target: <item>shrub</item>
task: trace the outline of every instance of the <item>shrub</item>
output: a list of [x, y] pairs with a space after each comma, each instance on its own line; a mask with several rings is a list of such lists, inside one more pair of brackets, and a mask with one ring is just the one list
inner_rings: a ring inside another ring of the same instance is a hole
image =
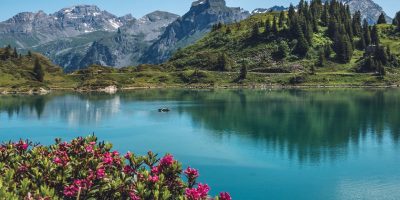
[[[157, 199], [162, 200], [171, 199], [194, 200], [203, 200], [210, 199], [208, 193], [210, 189], [207, 184], [197, 183], [198, 171], [190, 167], [183, 171], [181, 163], [175, 160], [169, 153], [160, 159], [153, 152], [148, 152], [146, 156], [137, 156], [129, 152], [124, 157], [117, 151], [111, 151], [112, 144], [102, 142], [98, 143], [95, 135], [84, 138], [79, 137], [68, 143], [56, 138], [56, 144], [49, 146], [38, 145], [28, 141], [10, 142], [0, 145], [0, 197], [7, 199], [116, 199], [149, 200]], [[226, 200], [231, 199], [228, 193], [222, 193], [215, 199]], [[181, 177], [186, 175], [185, 182]]]

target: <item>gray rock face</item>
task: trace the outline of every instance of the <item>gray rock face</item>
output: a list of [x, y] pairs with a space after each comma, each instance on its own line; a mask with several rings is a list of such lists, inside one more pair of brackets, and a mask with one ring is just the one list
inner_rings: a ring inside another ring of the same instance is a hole
[[166, 27], [178, 18], [180, 16], [166, 12], [157, 11], [144, 16], [137, 20], [132, 21], [120, 28], [120, 31], [109, 37], [105, 37], [98, 40], [92, 44], [78, 65], [79, 68], [87, 66], [91, 64], [100, 64], [106, 66], [122, 67], [139, 64], [140, 57], [143, 56], [144, 51], [164, 32]]
[[192, 3], [192, 6], [189, 11], [183, 16], [179, 18], [166, 28], [166, 30], [156, 42], [148, 49], [140, 60], [141, 63], [160, 63], [168, 59], [175, 50], [193, 43], [206, 34], [211, 29], [212, 25], [220, 22], [223, 23], [230, 23], [242, 20], [246, 18], [250, 15], [250, 13], [239, 8], [231, 8], [226, 6], [225, 0], [200, 0]]
[[6, 21], [0, 23], [0, 47], [10, 43], [20, 48], [27, 48], [42, 44], [62, 38], [72, 37], [96, 31], [116, 31], [117, 29], [133, 19], [134, 18], [125, 17], [119, 18], [105, 11], [100, 10], [97, 6], [81, 5], [68, 8], [65, 8], [53, 14], [48, 15], [42, 11], [36, 13], [26, 12], [18, 14]]

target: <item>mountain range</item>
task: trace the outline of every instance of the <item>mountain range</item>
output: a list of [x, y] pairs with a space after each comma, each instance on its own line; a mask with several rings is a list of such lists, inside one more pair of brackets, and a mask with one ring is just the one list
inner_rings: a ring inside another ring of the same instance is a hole
[[[68, 71], [84, 68], [92, 64], [98, 64], [108, 66], [121, 67], [146, 63], [160, 63], [169, 59], [175, 50], [192, 44], [209, 32], [214, 24], [221, 23], [228, 24], [248, 18], [251, 14], [240, 8], [232, 8], [227, 6], [225, 0], [200, 0], [193, 2], [188, 12], [182, 16], [167, 12], [157, 11], [147, 14], [138, 20], [130, 15], [119, 17], [92, 5], [79, 5], [62, 9], [52, 14], [47, 14], [41, 11], [35, 13], [29, 12], [20, 13], [9, 19], [0, 23], [0, 47], [10, 44], [23, 51], [31, 50], [40, 52], [47, 56], [53, 61]], [[383, 11], [381, 7], [370, 0], [342, 0], [349, 5], [352, 11], [360, 10], [362, 14], [370, 23], [374, 23], [378, 17]], [[268, 9], [255, 9], [252, 14], [284, 10], [285, 7], [275, 6]]]

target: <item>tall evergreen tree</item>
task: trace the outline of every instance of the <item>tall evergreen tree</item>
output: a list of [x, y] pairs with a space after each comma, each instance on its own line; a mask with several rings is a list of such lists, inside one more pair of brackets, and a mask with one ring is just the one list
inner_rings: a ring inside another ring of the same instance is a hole
[[354, 36], [361, 36], [362, 30], [362, 26], [361, 21], [362, 21], [361, 17], [361, 13], [362, 12], [358, 11], [354, 13], [352, 21], [353, 32]]
[[318, 61], [317, 61], [316, 65], [320, 67], [324, 67], [326, 64], [326, 56], [324, 51], [325, 50], [321, 48], [319, 51], [318, 57]]
[[270, 20], [268, 17], [265, 23], [265, 26], [264, 35], [267, 37], [271, 35], [271, 25]]
[[296, 26], [297, 43], [294, 49], [294, 53], [302, 57], [303, 57], [308, 53], [309, 47], [308, 43], [304, 35], [300, 26], [301, 25], [297, 23]]
[[33, 73], [37, 81], [42, 82], [44, 81], [44, 72], [41, 64], [40, 63], [38, 58], [36, 58], [34, 64]]
[[336, 58], [338, 62], [345, 63], [351, 62], [350, 61], [351, 59], [353, 54], [353, 50], [351, 42], [348, 36], [346, 35], [339, 35], [336, 37], [335, 46]]
[[400, 10], [398, 13], [397, 11], [395, 18], [393, 20], [393, 25], [396, 25], [398, 31], [400, 31]]
[[374, 25], [371, 31], [371, 44], [378, 45], [379, 45], [380, 41], [379, 37], [379, 33], [376, 25]]
[[321, 16], [321, 20], [323, 24], [323, 25], [327, 26], [329, 23], [330, 16], [329, 15], [329, 4], [328, 2], [324, 4], [324, 6], [323, 11]]
[[252, 29], [251, 34], [251, 38], [253, 39], [257, 39], [259, 36], [259, 25], [258, 23], [254, 23]]
[[369, 25], [366, 19], [364, 19], [363, 24], [363, 30], [364, 38], [366, 46], [369, 46], [371, 43], [371, 35]]
[[386, 24], [387, 23], [386, 18], [384, 14], [385, 13], [381, 13], [377, 21], [377, 24]]
[[288, 12], [288, 22], [289, 26], [291, 26], [296, 14], [296, 12], [294, 6], [291, 4], [290, 4]]
[[238, 78], [239, 80], [243, 80], [247, 78], [247, 74], [248, 70], [247, 63], [246, 61], [243, 61], [242, 66], [240, 70], [240, 73]]
[[13, 57], [16, 58], [18, 58], [18, 53], [16, 47], [14, 47], [13, 53]]
[[282, 28], [283, 28], [285, 19], [285, 12], [283, 11], [280, 12], [279, 21], [279, 27]]
[[219, 71], [230, 71], [231, 69], [231, 64], [228, 57], [226, 53], [221, 53], [218, 58], [217, 69]]
[[277, 21], [276, 16], [273, 17], [272, 32], [276, 35], [277, 34], [279, 30], [278, 29]]

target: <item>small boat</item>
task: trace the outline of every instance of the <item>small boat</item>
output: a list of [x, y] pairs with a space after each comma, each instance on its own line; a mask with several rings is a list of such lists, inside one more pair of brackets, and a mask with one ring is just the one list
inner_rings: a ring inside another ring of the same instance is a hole
[[171, 110], [168, 108], [161, 108], [157, 110], [160, 112], [168, 112]]

